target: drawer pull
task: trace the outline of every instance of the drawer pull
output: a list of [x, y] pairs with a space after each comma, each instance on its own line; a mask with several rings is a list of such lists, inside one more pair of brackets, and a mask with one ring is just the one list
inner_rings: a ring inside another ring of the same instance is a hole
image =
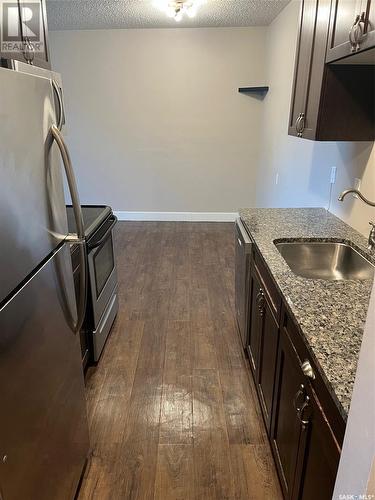
[[309, 361], [307, 360], [305, 360], [302, 364], [301, 366], [303, 373], [305, 376], [314, 380], [316, 377], [313, 369]]

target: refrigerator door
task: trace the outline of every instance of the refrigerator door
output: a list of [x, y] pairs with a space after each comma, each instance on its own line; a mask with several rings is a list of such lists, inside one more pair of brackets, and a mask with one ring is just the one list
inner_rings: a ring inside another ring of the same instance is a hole
[[0, 67], [0, 133], [1, 141], [0, 164], [1, 179], [0, 186], [0, 222], [1, 234], [0, 259], [2, 270], [0, 277], [0, 305], [16, 288], [66, 237], [68, 233], [60, 155], [57, 145], [51, 138], [51, 126], [56, 123], [54, 90], [50, 79], [6, 69]]
[[65, 117], [64, 100], [62, 82], [61, 76], [60, 74], [47, 69], [32, 65], [16, 60], [8, 60], [8, 67], [16, 71], [24, 73], [31, 74], [36, 76], [40, 76], [51, 79], [53, 87], [55, 93], [54, 95], [56, 115], [56, 124], [60, 130], [65, 123]]
[[79, 336], [72, 333], [69, 325], [74, 319], [74, 288], [69, 246], [64, 243], [58, 250], [0, 311], [0, 398], [1, 402], [0, 423], [0, 486], [4, 500], [34, 499], [43, 500], [73, 500], [89, 448], [89, 444], [83, 374], [81, 364]]

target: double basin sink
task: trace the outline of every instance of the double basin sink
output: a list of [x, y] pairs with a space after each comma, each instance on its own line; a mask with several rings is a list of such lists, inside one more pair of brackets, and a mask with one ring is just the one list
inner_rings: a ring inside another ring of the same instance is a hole
[[344, 242], [334, 241], [279, 241], [275, 240], [274, 244], [292, 271], [297, 275], [307, 278], [330, 280], [362, 280], [374, 278], [375, 266], [363, 256], [352, 246]]

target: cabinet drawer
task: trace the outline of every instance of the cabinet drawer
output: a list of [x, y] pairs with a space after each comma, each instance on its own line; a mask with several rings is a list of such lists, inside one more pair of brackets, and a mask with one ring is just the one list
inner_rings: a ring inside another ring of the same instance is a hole
[[268, 302], [278, 324], [279, 322], [281, 307], [281, 296], [262, 258], [259, 253], [255, 249], [253, 257], [254, 266], [258, 274], [262, 287], [265, 292]]

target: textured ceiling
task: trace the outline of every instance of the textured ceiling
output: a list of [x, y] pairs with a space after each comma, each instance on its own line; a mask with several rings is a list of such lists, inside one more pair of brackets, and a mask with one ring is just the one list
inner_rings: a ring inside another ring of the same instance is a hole
[[268, 25], [291, 0], [209, 0], [199, 8], [197, 15], [194, 19], [184, 18], [180, 23], [176, 23], [174, 19], [169, 18], [152, 5], [152, 0], [47, 0], [48, 24], [50, 30], [89, 29], [142, 28], [208, 27], [232, 27]]

